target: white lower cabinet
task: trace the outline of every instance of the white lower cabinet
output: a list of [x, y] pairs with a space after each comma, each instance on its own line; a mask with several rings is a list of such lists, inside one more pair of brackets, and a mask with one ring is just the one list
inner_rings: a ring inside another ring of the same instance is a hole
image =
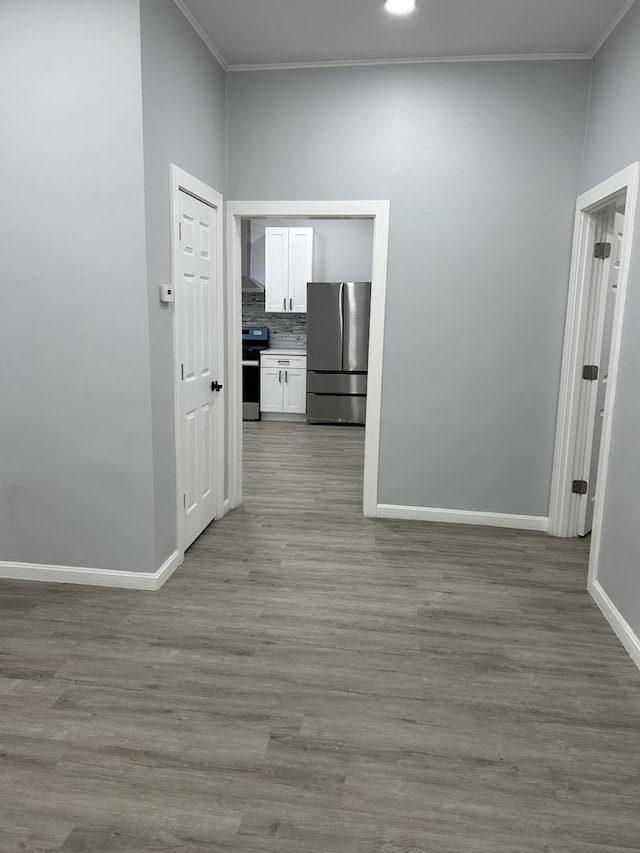
[[285, 369], [284, 384], [283, 407], [282, 411], [288, 413], [306, 414], [306, 371], [296, 368], [291, 369]]
[[261, 368], [260, 385], [260, 394], [261, 398], [260, 407], [261, 412], [270, 413], [283, 412], [283, 371], [275, 368], [265, 368]]
[[261, 362], [260, 410], [264, 413], [306, 414], [306, 357], [302, 356], [291, 357], [271, 355], [263, 355]]

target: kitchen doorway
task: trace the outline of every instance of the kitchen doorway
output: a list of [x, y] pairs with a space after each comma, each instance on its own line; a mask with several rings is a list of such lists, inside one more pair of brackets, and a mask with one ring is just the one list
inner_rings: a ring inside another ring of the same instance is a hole
[[371, 302], [368, 359], [368, 382], [365, 435], [363, 495], [363, 515], [374, 517], [377, 513], [378, 462], [379, 452], [382, 379], [382, 362], [386, 292], [389, 222], [389, 201], [343, 201], [301, 202], [230, 202], [227, 207], [227, 318], [229, 410], [228, 414], [229, 436], [229, 473], [227, 509], [241, 505], [243, 492], [242, 471], [243, 452], [242, 419], [242, 220], [308, 219], [367, 219], [373, 223], [373, 259], [371, 281]]

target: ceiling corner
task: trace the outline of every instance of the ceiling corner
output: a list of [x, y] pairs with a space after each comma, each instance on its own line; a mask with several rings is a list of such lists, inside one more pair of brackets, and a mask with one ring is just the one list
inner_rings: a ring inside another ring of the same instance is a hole
[[593, 59], [597, 53], [607, 40], [612, 34], [635, 3], [637, 0], [628, 0], [626, 2], [618, 14], [611, 22], [598, 39], [591, 50], [590, 58]]
[[225, 72], [230, 69], [225, 59], [194, 16], [186, 4], [185, 0], [174, 0], [175, 4], [181, 12], [216, 60], [221, 66]]

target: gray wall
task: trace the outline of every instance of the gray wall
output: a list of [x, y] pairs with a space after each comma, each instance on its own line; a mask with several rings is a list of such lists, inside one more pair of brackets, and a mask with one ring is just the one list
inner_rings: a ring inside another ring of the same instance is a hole
[[0, 428], [0, 560], [131, 570], [154, 569], [150, 382], [144, 218], [139, 13], [138, 0], [4, 0], [0, 5], [0, 234], [0, 269], [3, 297], [0, 319], [2, 411]]
[[252, 220], [251, 235], [252, 248], [251, 253], [250, 275], [264, 284], [265, 268], [265, 254], [264, 231], [265, 226], [278, 227], [312, 227], [314, 231], [313, 264], [313, 281], [370, 281], [372, 273], [373, 225], [372, 220], [340, 219], [294, 219], [272, 218]]
[[[640, 221], [634, 239], [634, 246], [624, 324], [620, 366], [615, 406], [599, 565], [599, 578], [603, 587], [636, 634], [640, 636], [640, 532], [637, 483], [640, 479], [640, 455], [638, 451], [638, 439], [640, 435], [640, 394], [638, 388], [640, 367]], [[597, 55], [593, 64], [592, 94], [581, 184], [582, 191], [590, 188], [640, 158], [640, 4], [636, 4]]]
[[151, 355], [151, 382], [153, 417], [153, 455], [155, 478], [156, 563], [159, 567], [176, 547], [176, 484], [173, 389], [172, 325], [171, 309], [159, 302], [158, 290], [161, 283], [171, 281], [170, 238], [170, 188], [169, 165], [173, 163], [224, 194], [226, 187], [225, 110], [225, 74], [172, 0], [141, 0], [142, 52], [142, 90], [143, 98], [148, 283]]
[[391, 223], [380, 469], [380, 502], [547, 516], [573, 216], [586, 111], [590, 64], [576, 61], [430, 65], [237, 73], [228, 75], [229, 197], [236, 199], [391, 199]]

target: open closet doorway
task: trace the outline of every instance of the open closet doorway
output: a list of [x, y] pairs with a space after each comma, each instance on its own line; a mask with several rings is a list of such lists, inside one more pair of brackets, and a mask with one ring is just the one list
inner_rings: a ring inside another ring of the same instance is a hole
[[[362, 468], [362, 431], [364, 435], [364, 471], [360, 482], [364, 515], [376, 516], [385, 300], [387, 269], [389, 202], [230, 202], [228, 206], [228, 320], [230, 409], [229, 413], [230, 507], [238, 506], [243, 500], [243, 424], [250, 454], [256, 440], [268, 440], [274, 466], [290, 468], [291, 477], [280, 485], [291, 492], [299, 483], [301, 496], [304, 489], [304, 460], [335, 452], [350, 465], [359, 453]], [[350, 250], [339, 256], [346, 245]]]
[[577, 203], [556, 437], [548, 531], [555, 536], [571, 537], [591, 535], [589, 571], [589, 589], [593, 594], [597, 581], [600, 539], [619, 357], [637, 204], [640, 164], [636, 163], [579, 197]]

